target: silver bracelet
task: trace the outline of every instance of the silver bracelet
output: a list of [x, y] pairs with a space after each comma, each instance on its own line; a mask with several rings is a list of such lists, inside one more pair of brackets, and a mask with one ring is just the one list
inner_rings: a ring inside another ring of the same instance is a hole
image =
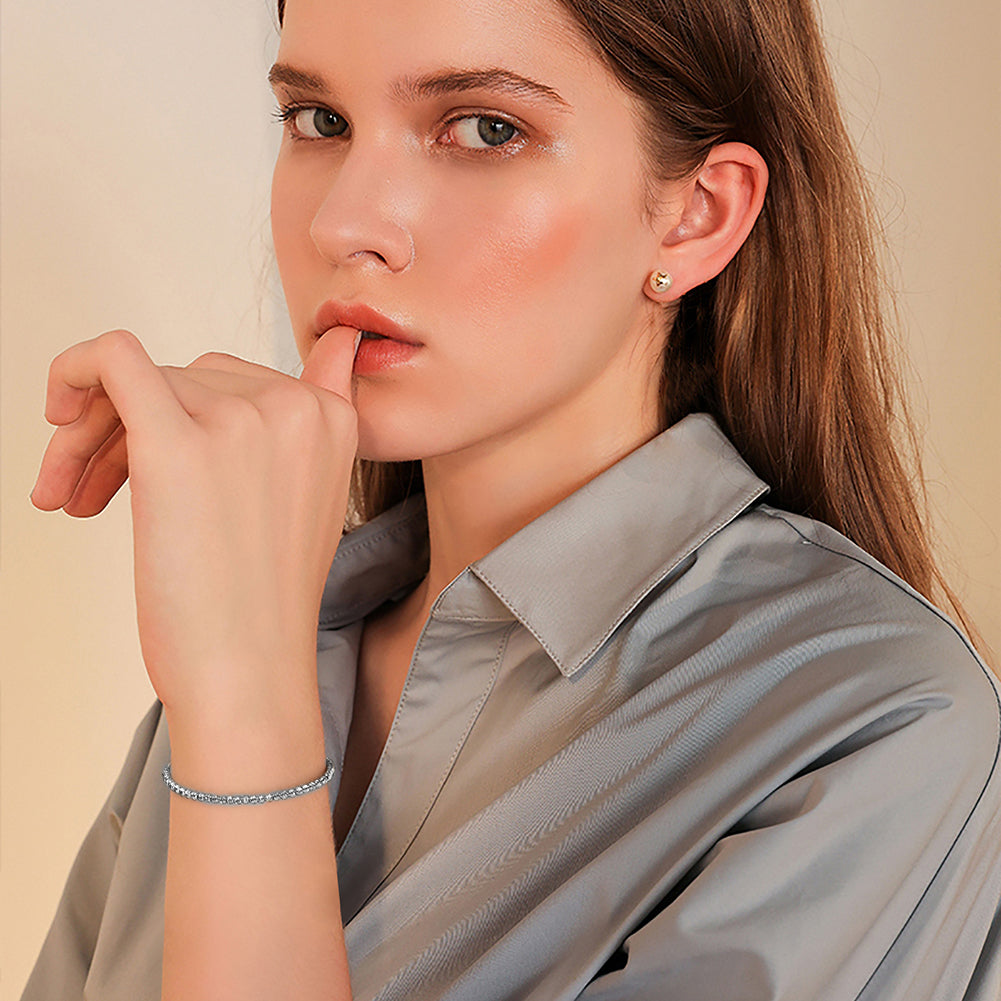
[[162, 770], [163, 780], [171, 791], [183, 797], [205, 803], [224, 805], [243, 805], [258, 804], [289, 799], [309, 793], [321, 787], [332, 779], [335, 769], [334, 762], [326, 758], [326, 770], [322, 776], [308, 783], [274, 792], [259, 794], [245, 794], [219, 795], [196, 791], [179, 784], [172, 778], [169, 761]]

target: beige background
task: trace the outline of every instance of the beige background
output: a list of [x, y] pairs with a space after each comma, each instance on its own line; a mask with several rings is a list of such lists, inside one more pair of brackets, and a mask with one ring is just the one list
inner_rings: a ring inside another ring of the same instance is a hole
[[[17, 999], [44, 936], [75, 853], [120, 768], [135, 726], [155, 696], [141, 664], [135, 633], [127, 497], [119, 497], [102, 517], [85, 522], [34, 511], [27, 499], [48, 433], [41, 412], [48, 360], [67, 344], [119, 325], [139, 332], [157, 361], [181, 364], [214, 347], [288, 368], [294, 363], [267, 244], [267, 193], [276, 127], [264, 78], [277, 44], [268, 0], [247, 2], [57, 3], [53, 0], [2, 0], [2, 338], [0, 342], [2, 485], [0, 501], [0, 711], [2, 936], [1, 1001]], [[875, 180], [895, 257], [919, 418], [926, 427], [930, 492], [956, 584], [993, 647], [1001, 651], [1001, 401], [1001, 87], [1001, 13], [995, 0], [943, 5], [921, 0], [826, 0], [825, 18], [850, 120]]]

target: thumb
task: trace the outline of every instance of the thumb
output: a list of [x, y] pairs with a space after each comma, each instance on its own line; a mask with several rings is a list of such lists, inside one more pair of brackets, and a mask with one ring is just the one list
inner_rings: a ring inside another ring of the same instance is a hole
[[325, 332], [314, 345], [307, 358], [300, 379], [337, 394], [351, 402], [352, 398], [351, 380], [353, 363], [361, 337], [360, 331], [353, 327], [339, 326]]

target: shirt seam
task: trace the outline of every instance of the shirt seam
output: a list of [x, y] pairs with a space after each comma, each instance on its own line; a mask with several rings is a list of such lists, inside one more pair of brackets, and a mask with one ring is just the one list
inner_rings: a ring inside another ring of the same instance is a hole
[[[405, 533], [411, 526], [413, 519], [417, 517], [420, 512], [416, 512], [366, 538], [357, 539], [344, 548], [339, 548], [333, 562], [335, 566], [338, 559], [346, 559], [358, 552], [371, 549], [381, 543], [388, 537], [396, 536]], [[372, 598], [364, 598], [347, 605], [342, 605], [320, 617], [319, 622], [320, 627], [328, 626], [334, 621], [351, 614], [353, 610], [366, 605]], [[344, 539], [350, 539], [350, 534]]]
[[403, 516], [397, 521], [382, 528], [374, 534], [368, 534], [363, 531], [365, 526], [361, 526], [358, 530], [349, 533], [342, 538], [342, 542], [347, 544], [338, 550], [335, 559], [348, 555], [359, 549], [367, 548], [389, 536], [397, 534], [409, 528], [411, 523], [422, 511], [416, 510], [410, 514]]
[[507, 617], [498, 617], [466, 615], [443, 613], [436, 613], [435, 617], [438, 621], [449, 622], [467, 622], [476, 624], [485, 623], [498, 623], [511, 622]]

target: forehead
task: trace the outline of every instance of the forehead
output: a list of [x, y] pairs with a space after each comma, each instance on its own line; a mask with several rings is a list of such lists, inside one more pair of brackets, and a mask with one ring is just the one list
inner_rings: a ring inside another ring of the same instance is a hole
[[502, 68], [552, 85], [572, 104], [584, 103], [602, 93], [621, 102], [624, 94], [562, 6], [554, 0], [287, 0], [278, 58], [282, 62], [343, 81], [350, 79], [384, 83], [387, 89], [400, 77], [419, 75], [448, 67]]

